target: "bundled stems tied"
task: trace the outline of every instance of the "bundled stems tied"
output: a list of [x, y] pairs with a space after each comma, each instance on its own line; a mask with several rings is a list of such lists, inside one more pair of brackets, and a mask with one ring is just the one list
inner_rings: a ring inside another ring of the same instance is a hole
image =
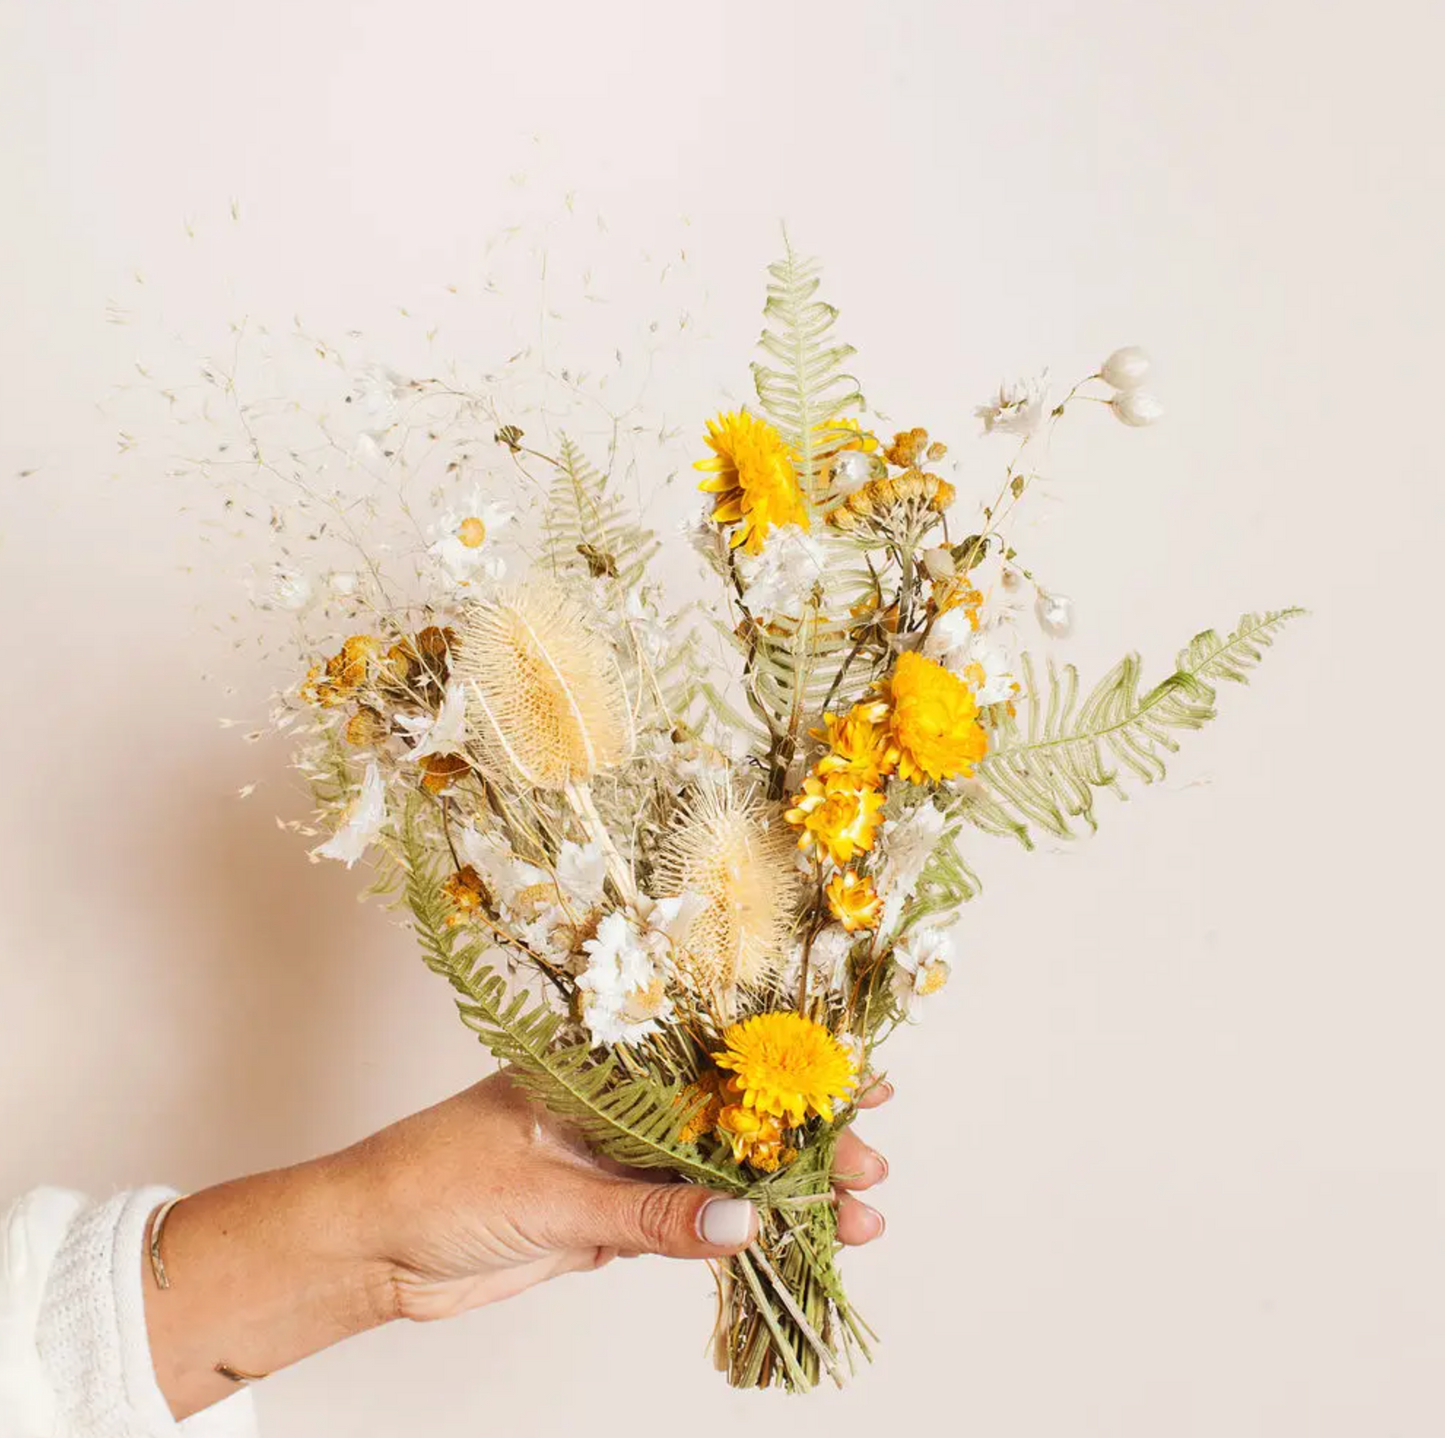
[[838, 1249], [835, 1212], [831, 1200], [833, 1142], [825, 1140], [799, 1161], [809, 1166], [808, 1183], [792, 1196], [773, 1200], [754, 1194], [760, 1217], [759, 1238], [742, 1253], [722, 1264], [722, 1307], [716, 1336], [719, 1362], [733, 1388], [763, 1388], [776, 1385], [794, 1392], [806, 1392], [826, 1376], [841, 1388], [858, 1358], [871, 1359], [867, 1338], [873, 1336], [846, 1298], [834, 1261]]

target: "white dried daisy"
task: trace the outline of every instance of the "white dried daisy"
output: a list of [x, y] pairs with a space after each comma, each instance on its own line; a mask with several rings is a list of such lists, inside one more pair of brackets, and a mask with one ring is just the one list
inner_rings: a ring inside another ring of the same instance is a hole
[[911, 1016], [922, 1000], [940, 991], [947, 983], [956, 957], [951, 929], [932, 926], [920, 926], [912, 931], [893, 949], [894, 967], [892, 980], [895, 994]]
[[437, 559], [453, 584], [461, 588], [470, 587], [478, 577], [493, 581], [501, 580], [505, 572], [505, 562], [498, 551], [496, 536], [515, 518], [515, 511], [509, 506], [483, 499], [480, 489], [474, 487], [469, 500], [459, 507], [444, 511], [432, 529], [433, 541], [428, 552]]

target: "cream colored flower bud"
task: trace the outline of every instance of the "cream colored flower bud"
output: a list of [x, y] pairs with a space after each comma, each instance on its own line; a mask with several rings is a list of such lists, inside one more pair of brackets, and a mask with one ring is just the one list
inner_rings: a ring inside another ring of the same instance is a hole
[[1152, 393], [1140, 390], [1118, 392], [1109, 403], [1116, 416], [1123, 423], [1132, 427], [1144, 427], [1153, 424], [1164, 416], [1164, 406]]
[[932, 581], [940, 581], [953, 577], [956, 567], [950, 550], [945, 546], [937, 546], [924, 551], [922, 555], [923, 567]]
[[1072, 631], [1074, 623], [1074, 603], [1068, 596], [1052, 593], [1039, 589], [1035, 607], [1038, 620], [1045, 632], [1055, 637], [1064, 637]]
[[1152, 368], [1152, 360], [1146, 351], [1137, 346], [1127, 346], [1116, 350], [1107, 358], [1100, 370], [1100, 377], [1113, 388], [1122, 391], [1131, 391], [1139, 388], [1147, 378]]

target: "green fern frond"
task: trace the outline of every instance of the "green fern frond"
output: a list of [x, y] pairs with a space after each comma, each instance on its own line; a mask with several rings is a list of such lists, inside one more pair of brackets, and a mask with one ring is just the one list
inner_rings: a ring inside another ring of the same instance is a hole
[[618, 578], [626, 585], [636, 584], [661, 545], [654, 534], [633, 520], [625, 503], [609, 490], [607, 476], [596, 469], [570, 437], [562, 436], [543, 520], [543, 563], [556, 575], [572, 573], [595, 578], [605, 575]]
[[776, 366], [757, 361], [751, 365], [760, 407], [794, 451], [804, 492], [814, 495], [822, 489], [826, 461], [838, 447], [843, 436], [830, 437], [825, 429], [830, 421], [863, 403], [855, 380], [841, 368], [856, 350], [831, 336], [838, 310], [815, 297], [820, 284], [818, 262], [797, 257], [788, 243], [784, 258], [770, 266], [765, 318], [770, 324], [760, 336], [760, 347]]
[[1175, 671], [1141, 696], [1139, 657], [1129, 654], [1080, 703], [1078, 676], [1072, 664], [1057, 672], [1051, 662], [1041, 684], [1027, 655], [1023, 660], [1025, 692], [1020, 720], [1000, 710], [990, 753], [978, 766], [979, 791], [965, 795], [956, 810], [960, 817], [991, 833], [1011, 833], [1031, 848], [1030, 825], [1064, 838], [1072, 833], [1072, 819], [1096, 828], [1093, 806], [1094, 790], [1107, 787], [1126, 798], [1119, 780], [1124, 769], [1149, 784], [1165, 776], [1165, 755], [1178, 749], [1174, 732], [1199, 728], [1215, 717], [1216, 683], [1245, 682], [1282, 626], [1305, 611], [1291, 608], [1243, 616], [1235, 630], [1223, 637], [1211, 629], [1196, 636], [1178, 655]]
[[524, 991], [509, 995], [507, 980], [481, 961], [485, 945], [447, 926], [448, 908], [435, 867], [430, 860], [415, 813], [404, 820], [403, 847], [408, 872], [406, 895], [419, 945], [427, 966], [446, 978], [459, 995], [458, 1007], [463, 1019], [499, 1061], [512, 1066], [512, 1078], [554, 1113], [572, 1123], [591, 1145], [605, 1155], [632, 1167], [665, 1169], [726, 1191], [742, 1192], [749, 1186], [738, 1170], [707, 1163], [692, 1144], [681, 1142], [677, 1135], [689, 1116], [680, 1085], [623, 1070], [614, 1054], [598, 1061], [587, 1044], [558, 1045], [565, 1017]]

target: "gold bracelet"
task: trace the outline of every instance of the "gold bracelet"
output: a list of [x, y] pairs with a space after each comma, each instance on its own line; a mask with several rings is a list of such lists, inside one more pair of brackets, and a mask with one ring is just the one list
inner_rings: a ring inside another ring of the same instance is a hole
[[148, 1251], [151, 1269], [157, 1286], [163, 1290], [168, 1290], [171, 1286], [160, 1251], [160, 1243], [164, 1224], [171, 1212], [188, 1195], [179, 1195], [168, 1200], [158, 1207], [151, 1219], [149, 1228]]
[[[150, 1221], [147, 1248], [151, 1269], [158, 1288], [169, 1291], [171, 1284], [161, 1255], [160, 1244], [164, 1225], [171, 1212], [188, 1195], [179, 1195], [168, 1200], [157, 1208]], [[214, 1364], [214, 1371], [231, 1382], [239, 1385], [259, 1381], [269, 1375], [249, 1373], [222, 1362]]]

